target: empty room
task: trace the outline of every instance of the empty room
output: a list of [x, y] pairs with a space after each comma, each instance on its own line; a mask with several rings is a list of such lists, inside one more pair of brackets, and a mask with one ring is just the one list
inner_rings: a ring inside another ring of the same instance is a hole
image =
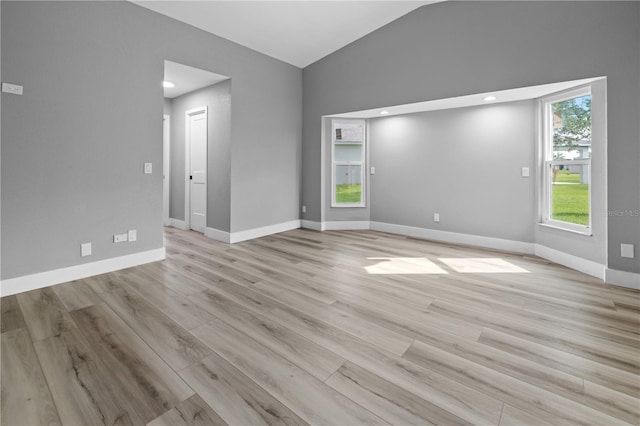
[[0, 1], [0, 189], [1, 425], [358, 425], [362, 424], [525, 425], [640, 425], [640, 1]]

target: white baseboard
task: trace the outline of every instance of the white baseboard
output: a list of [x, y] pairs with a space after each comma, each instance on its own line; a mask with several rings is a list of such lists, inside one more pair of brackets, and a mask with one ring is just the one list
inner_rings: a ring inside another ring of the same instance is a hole
[[[229, 243], [234, 243], [303, 227], [319, 231], [332, 230], [364, 230], [369, 229], [448, 243], [468, 245], [527, 254], [532, 254], [603, 280], [607, 283], [640, 290], [640, 274], [608, 269], [604, 265], [538, 244], [488, 237], [400, 225], [371, 221], [335, 221], [319, 222], [307, 220], [299, 220], [237, 232], [231, 234], [211, 228], [206, 228], [205, 235], [213, 239]], [[177, 222], [184, 222], [170, 219]]]
[[370, 229], [380, 231], [437, 241], [458, 244], [468, 245], [527, 254], [534, 254], [534, 244], [530, 243], [496, 238], [429, 229], [416, 227], [378, 222], [370, 222]]
[[222, 231], [214, 228], [206, 227], [205, 230], [204, 235], [209, 238], [226, 243], [230, 243], [231, 239], [231, 234], [228, 232]]
[[172, 218], [170, 218], [169, 222], [169, 226], [184, 230], [187, 230], [186, 222], [185, 221]]
[[261, 237], [273, 234], [287, 231], [300, 228], [301, 224], [301, 220], [294, 220], [287, 222], [241, 231], [230, 233], [230, 244]]
[[323, 223], [324, 230], [370, 230], [370, 221], [328, 221]]
[[332, 230], [366, 230], [370, 229], [370, 221], [332, 221], [318, 222], [306, 220], [301, 220], [301, 227], [315, 230], [319, 231]]
[[605, 265], [579, 257], [557, 250], [539, 244], [535, 244], [535, 255], [559, 264], [603, 280], [605, 279]]
[[37, 289], [84, 278], [161, 260], [166, 259], [165, 248], [161, 248], [147, 251], [68, 267], [0, 281], [0, 296], [7, 296], [31, 290]]
[[[315, 222], [306, 220], [301, 222], [303, 227], [318, 230], [334, 230], [367, 229], [449, 243], [475, 246], [526, 254], [532, 254], [579, 271], [603, 280], [605, 279], [605, 265], [565, 253], [539, 244], [481, 236], [444, 231], [371, 221], [351, 222], [347, 221], [341, 222]], [[607, 281], [614, 284], [632, 288], [640, 287], [638, 275], [622, 271], [608, 270]]]
[[612, 269], [607, 268], [605, 271], [605, 281], [606, 283], [638, 290], [640, 290], [640, 274]]
[[319, 222], [307, 220], [301, 220], [301, 227], [303, 228], [310, 229], [318, 231], [324, 231], [326, 230], [324, 222]]

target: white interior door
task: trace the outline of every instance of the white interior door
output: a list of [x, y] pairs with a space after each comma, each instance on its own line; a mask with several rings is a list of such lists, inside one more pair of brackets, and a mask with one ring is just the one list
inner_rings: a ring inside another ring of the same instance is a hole
[[189, 147], [189, 187], [190, 197], [189, 214], [190, 228], [199, 232], [204, 232], [206, 225], [206, 215], [207, 193], [206, 185], [207, 179], [207, 117], [206, 108], [201, 108], [187, 113], [187, 144]]

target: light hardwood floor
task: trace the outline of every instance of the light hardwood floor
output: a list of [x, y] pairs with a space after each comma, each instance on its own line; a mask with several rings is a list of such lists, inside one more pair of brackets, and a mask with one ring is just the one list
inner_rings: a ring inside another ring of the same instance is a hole
[[604, 285], [598, 280], [534, 257], [426, 241], [370, 231], [317, 232], [301, 229], [228, 246], [194, 233], [169, 228], [165, 231], [168, 260], [2, 298], [1, 425], [67, 424], [236, 425], [285, 424], [351, 425], [366, 424], [593, 425], [640, 424], [640, 292]]

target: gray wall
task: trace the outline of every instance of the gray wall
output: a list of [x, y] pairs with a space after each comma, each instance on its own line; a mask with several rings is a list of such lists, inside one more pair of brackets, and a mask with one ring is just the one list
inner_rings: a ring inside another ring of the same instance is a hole
[[[269, 69], [246, 63], [247, 68], [256, 76], [240, 85], [232, 74], [221, 72], [233, 78], [231, 177], [232, 186], [231, 197], [231, 231], [235, 232], [300, 219], [300, 175], [302, 116], [302, 97], [301, 70], [292, 66], [281, 66], [275, 79], [262, 73]], [[248, 100], [240, 104], [238, 99]]]
[[[162, 247], [162, 163], [163, 63], [166, 59], [233, 77], [232, 155], [241, 171], [250, 165], [251, 176], [231, 175], [231, 191], [240, 194], [232, 207], [232, 229], [238, 230], [298, 219], [300, 151], [301, 70], [292, 66], [127, 2], [1, 2], [2, 79], [25, 86], [25, 96], [2, 96], [1, 162], [2, 218], [2, 280]], [[114, 245], [111, 241], [114, 233], [138, 229], [138, 242]], [[93, 242], [93, 256], [80, 258], [79, 244], [88, 241]], [[142, 174], [143, 162], [154, 162], [153, 175]]]
[[[1, 192], [0, 194], [0, 276], [2, 269], [3, 262], [2, 251], [2, 243], [1, 245], [2, 237], [2, 206], [3, 202], [2, 201]], [[2, 143], [2, 135], [0, 131], [0, 190], [2, 187], [2, 163], [1, 159]], [[2, 9], [0, 6], [0, 52], [1, 54], [2, 38], [1, 24], [2, 22]], [[2, 76], [2, 58], [0, 53], [0, 82], [3, 81]], [[2, 103], [0, 101], [0, 130], [1, 130]]]
[[163, 110], [164, 114], [168, 114], [171, 115], [172, 113], [172, 99], [166, 98], [164, 98], [163, 101], [163, 106], [164, 104]]
[[[371, 177], [371, 221], [381, 222], [528, 242], [533, 242], [533, 224], [535, 220], [535, 173], [529, 178], [521, 178], [521, 167], [529, 167], [534, 171], [535, 157], [534, 100], [477, 107], [438, 111], [370, 120], [371, 165], [376, 167], [376, 174]], [[440, 223], [433, 223], [433, 213], [440, 213]]]
[[230, 193], [231, 185], [230, 178], [231, 160], [230, 156], [231, 148], [231, 80], [226, 80], [220, 83], [177, 97], [172, 100], [170, 164], [171, 175], [170, 200], [170, 217], [181, 220], [185, 220], [185, 115], [188, 110], [203, 106], [208, 106], [208, 145], [207, 149], [208, 163], [207, 198], [207, 226], [221, 231], [230, 232]]
[[[608, 210], [640, 210], [640, 159], [638, 147], [640, 132], [638, 124], [640, 89], [639, 85], [640, 53], [639, 48], [640, 2], [444, 2], [423, 7], [337, 51], [303, 70], [303, 150], [302, 167], [303, 201], [308, 209], [303, 218], [318, 221], [321, 217], [320, 137], [322, 116], [360, 110], [497, 90], [601, 76], [608, 76]], [[620, 242], [633, 243], [640, 252], [640, 217], [609, 217], [608, 259], [610, 268], [640, 273], [639, 259], [620, 258]]]

